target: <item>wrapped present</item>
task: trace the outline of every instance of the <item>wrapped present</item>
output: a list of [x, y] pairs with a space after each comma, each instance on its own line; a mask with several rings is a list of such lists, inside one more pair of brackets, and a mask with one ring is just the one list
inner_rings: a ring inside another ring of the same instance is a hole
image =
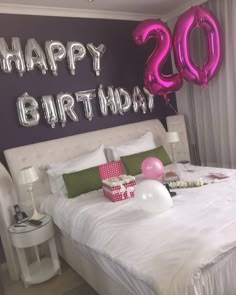
[[113, 177], [109, 178], [102, 181], [103, 185], [103, 189], [104, 195], [110, 199], [111, 201], [115, 202], [127, 199], [133, 197], [134, 197], [135, 185], [136, 187], [135, 177], [128, 175], [119, 175], [121, 176]]
[[99, 166], [99, 170], [101, 179], [102, 180], [103, 188], [104, 195], [112, 201], [114, 202], [119, 201], [133, 197], [134, 197], [134, 192], [136, 184], [135, 179], [135, 177], [127, 175], [124, 174], [124, 168], [122, 162], [123, 161], [114, 161], [116, 162], [112, 162], [105, 164]]

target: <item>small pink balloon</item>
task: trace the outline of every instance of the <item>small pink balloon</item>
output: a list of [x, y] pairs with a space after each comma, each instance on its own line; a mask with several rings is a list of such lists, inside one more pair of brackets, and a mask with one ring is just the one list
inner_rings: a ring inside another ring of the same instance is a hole
[[159, 179], [164, 173], [164, 168], [163, 164], [158, 158], [152, 157], [148, 157], [142, 162], [141, 167], [142, 172], [144, 176], [148, 179]]

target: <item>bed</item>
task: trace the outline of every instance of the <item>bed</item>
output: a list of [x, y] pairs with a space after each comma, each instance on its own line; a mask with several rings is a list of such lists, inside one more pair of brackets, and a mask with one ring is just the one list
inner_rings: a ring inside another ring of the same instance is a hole
[[[12, 149], [4, 151], [14, 183], [7, 172], [1, 166], [0, 175], [1, 192], [0, 196], [1, 222], [0, 227], [8, 262], [8, 266], [13, 278], [17, 278], [18, 272], [17, 262], [7, 234], [7, 228], [12, 221], [9, 208], [13, 205], [17, 190], [21, 201], [27, 206], [26, 194], [17, 184], [18, 171], [25, 166], [34, 165], [40, 173], [40, 179], [35, 187], [35, 195], [42, 210], [52, 215], [57, 228], [57, 238], [60, 255], [101, 295], [135, 294], [140, 295], [227, 295], [236, 295], [236, 284], [234, 278], [236, 270], [236, 218], [234, 218], [236, 206], [236, 170], [225, 170], [214, 168], [193, 167], [194, 172], [189, 172], [185, 165], [179, 164], [178, 169], [184, 178], [189, 178], [205, 177], [204, 181], [208, 184], [200, 188], [180, 189], [174, 200], [174, 208], [159, 216], [149, 215], [136, 206], [135, 199], [130, 202], [120, 202], [115, 205], [103, 197], [101, 191], [95, 192], [81, 198], [70, 200], [50, 194], [44, 168], [51, 161], [67, 160], [93, 149], [99, 144], [117, 144], [140, 135], [149, 129], [154, 135], [155, 143], [164, 145], [168, 152], [169, 148], [165, 141], [166, 131], [158, 119], [108, 129]], [[209, 172], [220, 172], [230, 176], [223, 182], [213, 183], [207, 176]], [[177, 160], [188, 160], [188, 153], [181, 154], [187, 147], [182, 147], [177, 153]], [[182, 142], [186, 141], [186, 132], [181, 131]], [[182, 120], [181, 116], [174, 116], [172, 120]], [[117, 239], [118, 235], [123, 236], [120, 244]], [[153, 224], [161, 224], [155, 227], [153, 236]], [[98, 233], [104, 234], [101, 240]], [[142, 175], [137, 178], [142, 181]], [[101, 214], [102, 210], [109, 212]], [[98, 226], [99, 231], [94, 230]], [[121, 230], [125, 227], [126, 231]]]

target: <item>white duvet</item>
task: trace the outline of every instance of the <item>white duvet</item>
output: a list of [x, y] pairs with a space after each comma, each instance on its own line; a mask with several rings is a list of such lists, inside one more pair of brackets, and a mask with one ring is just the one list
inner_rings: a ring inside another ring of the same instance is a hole
[[[177, 196], [173, 198], [174, 204], [173, 208], [159, 215], [147, 213], [140, 208], [135, 198], [124, 201], [113, 203], [104, 197], [102, 191], [96, 191], [71, 199], [60, 197], [50, 196], [43, 201], [42, 209], [53, 216], [55, 224], [64, 232], [68, 234], [70, 238], [104, 256], [120, 266], [125, 272], [130, 273], [138, 280], [145, 282], [155, 295], [236, 295], [236, 284], [233, 279], [236, 271], [236, 170], [230, 170], [211, 168], [194, 167], [194, 172], [185, 171], [183, 166], [179, 165], [182, 180], [196, 179], [203, 176], [204, 181], [212, 182], [207, 176], [208, 172], [223, 172], [231, 177], [225, 181], [210, 183], [199, 188], [176, 189]], [[150, 295], [139, 293], [137, 289], [134, 294], [143, 295]]]

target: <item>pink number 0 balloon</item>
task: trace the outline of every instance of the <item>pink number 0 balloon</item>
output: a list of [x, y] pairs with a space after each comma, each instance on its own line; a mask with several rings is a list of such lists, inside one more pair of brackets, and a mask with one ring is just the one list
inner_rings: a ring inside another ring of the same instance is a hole
[[179, 90], [182, 86], [182, 77], [178, 74], [165, 75], [161, 73], [162, 68], [172, 48], [172, 39], [171, 34], [168, 28], [162, 21], [158, 20], [145, 20], [137, 26], [133, 34], [134, 41], [139, 45], [145, 44], [149, 39], [154, 38], [157, 40], [156, 48], [153, 52], [149, 57], [146, 64], [144, 83], [147, 89], [154, 95], [158, 94], [163, 96], [166, 101], [168, 102], [167, 94]]
[[[209, 11], [199, 6], [190, 9], [180, 16], [176, 24], [174, 34], [174, 49], [176, 66], [183, 77], [189, 81], [203, 86], [204, 88], [211, 79], [212, 79], [219, 69], [221, 64], [222, 51], [221, 44], [221, 39], [220, 28], [217, 20], [213, 14]], [[190, 44], [190, 36], [193, 30], [198, 27], [203, 29], [205, 33], [206, 42], [207, 46], [207, 58], [206, 62], [202, 68], [194, 65], [191, 59]]]

